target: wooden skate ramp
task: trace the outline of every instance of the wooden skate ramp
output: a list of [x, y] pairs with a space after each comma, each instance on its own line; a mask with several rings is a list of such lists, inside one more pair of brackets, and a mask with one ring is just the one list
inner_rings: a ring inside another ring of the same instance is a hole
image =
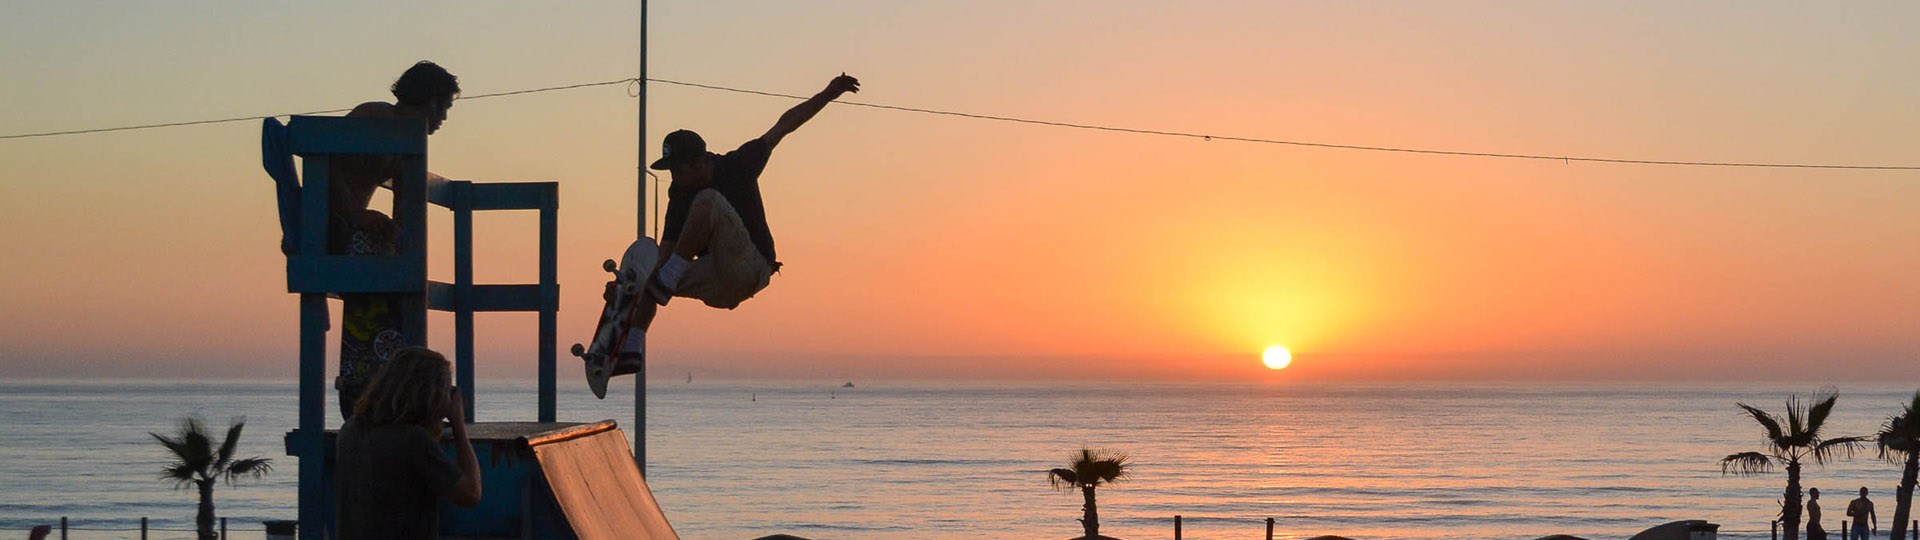
[[624, 433], [608, 421], [545, 434], [527, 439], [554, 498], [576, 536], [581, 540], [678, 540], [677, 536], [653, 497], [635, 463]]

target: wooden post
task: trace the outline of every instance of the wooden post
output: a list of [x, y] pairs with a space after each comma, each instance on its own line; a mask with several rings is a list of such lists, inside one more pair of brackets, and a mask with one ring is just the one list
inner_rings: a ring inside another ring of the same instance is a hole
[[1779, 520], [1773, 520], [1770, 524], [1770, 540], [1779, 540]]
[[1841, 524], [1842, 540], [1851, 540], [1851, 532], [1848, 521], [1842, 519]]
[[1908, 530], [1911, 538], [1920, 539], [1920, 520], [1913, 520]]
[[1182, 517], [1179, 515], [1174, 515], [1174, 540], [1180, 540], [1182, 537]]
[[1265, 536], [1266, 540], [1272, 540], [1273, 538], [1275, 519], [1269, 516], [1266, 520], [1266, 534]]
[[60, 526], [61, 532], [60, 536], [61, 540], [68, 540], [68, 519], [66, 516], [62, 516], [60, 520]]
[[[540, 247], [538, 270], [542, 297], [539, 311], [538, 364], [539, 398], [538, 419], [542, 422], [555, 422], [557, 417], [556, 401], [557, 397], [557, 310], [559, 306], [559, 293], [557, 281], [557, 221], [558, 203], [557, 184], [547, 184], [540, 193], [539, 227]], [[644, 377], [644, 372], [635, 377]]]
[[474, 196], [471, 181], [455, 181], [450, 183], [453, 193], [450, 207], [453, 214], [455, 307], [454, 311], [455, 329], [455, 383], [460, 389], [465, 420], [470, 424], [478, 421], [475, 406], [475, 342], [473, 238], [473, 206]]
[[220, 517], [220, 533], [219, 540], [225, 540], [228, 538], [227, 533], [228, 535], [227, 517]]
[[143, 516], [140, 520], [140, 536], [141, 540], [148, 540], [148, 518]]

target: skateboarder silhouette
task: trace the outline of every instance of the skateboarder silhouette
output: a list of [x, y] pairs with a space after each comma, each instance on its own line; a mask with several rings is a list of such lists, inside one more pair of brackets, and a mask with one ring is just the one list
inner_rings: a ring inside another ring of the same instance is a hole
[[[643, 238], [630, 247], [619, 266], [621, 274], [632, 270], [634, 279], [644, 278], [644, 286], [619, 278], [609, 283], [606, 295], [610, 306], [631, 298], [624, 328], [611, 328], [604, 324], [594, 339], [602, 352], [618, 343], [616, 354], [584, 354], [578, 345], [574, 351], [585, 359], [589, 385], [597, 397], [604, 398], [607, 378], [638, 372], [645, 353], [645, 335], [659, 311], [674, 297], [696, 298], [713, 307], [731, 310], [769, 285], [771, 276], [780, 268], [758, 183], [775, 147], [786, 137], [843, 94], [859, 91], [859, 80], [842, 73], [817, 94], [785, 112], [766, 133], [725, 154], [709, 153], [705, 139], [693, 131], [682, 129], [665, 136], [660, 159], [651, 164], [650, 169], [669, 171], [671, 181], [660, 245]], [[603, 314], [603, 321], [619, 321], [619, 314]], [[625, 331], [624, 337], [605, 335], [609, 329], [615, 334]]]

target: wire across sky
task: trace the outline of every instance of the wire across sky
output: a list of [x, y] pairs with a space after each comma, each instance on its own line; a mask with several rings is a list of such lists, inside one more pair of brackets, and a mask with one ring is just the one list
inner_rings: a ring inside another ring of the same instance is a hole
[[[852, 101], [836, 101], [844, 105], [885, 110], [1054, 127], [1134, 134], [1316, 148], [1466, 157], [1619, 164], [1737, 168], [1775, 168], [1874, 171], [1920, 171], [1920, 165], [1747, 162], [1689, 160], [1666, 160], [1510, 153], [1347, 144], [1210, 134], [1043, 120]], [[5, 135], [0, 135], [0, 140], [51, 137], [249, 121], [268, 116], [251, 116], [113, 127]], [[629, 78], [518, 90], [459, 97], [463, 100], [492, 98], [615, 85], [629, 85], [639, 82], [638, 78]], [[807, 96], [656, 78], [646, 78], [648, 82], [717, 91], [805, 101]], [[352, 109], [330, 109], [270, 116], [310, 115], [342, 113]]]

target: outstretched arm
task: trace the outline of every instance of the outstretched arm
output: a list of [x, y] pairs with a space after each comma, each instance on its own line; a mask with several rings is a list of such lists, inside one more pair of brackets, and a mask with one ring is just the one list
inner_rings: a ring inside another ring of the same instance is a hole
[[775, 146], [788, 134], [797, 129], [817, 114], [829, 103], [845, 93], [859, 91], [859, 80], [843, 73], [831, 81], [829, 85], [819, 93], [794, 107], [782, 115], [773, 127], [761, 137], [770, 149]]

